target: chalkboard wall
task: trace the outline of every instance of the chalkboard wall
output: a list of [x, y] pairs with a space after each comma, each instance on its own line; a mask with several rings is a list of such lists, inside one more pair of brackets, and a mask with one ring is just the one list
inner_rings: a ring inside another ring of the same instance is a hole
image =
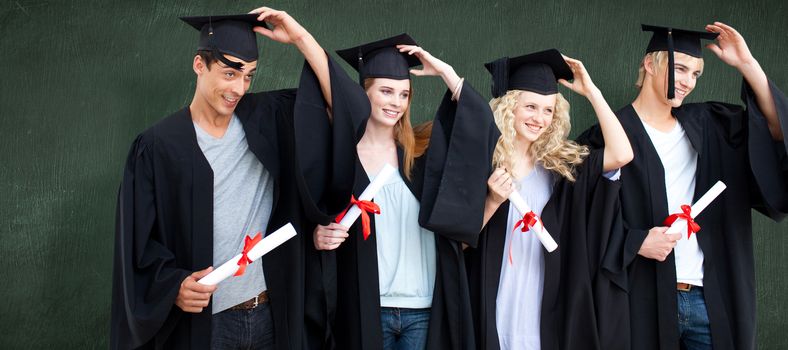
[[[714, 0], [688, 1], [456, 1], [419, 0], [273, 1], [265, 4], [253, 1], [82, 1], [0, 0], [0, 288], [0, 348], [106, 348], [108, 344], [115, 200], [124, 158], [135, 135], [158, 120], [190, 103], [195, 81], [191, 66], [198, 33], [178, 20], [178, 16], [246, 12], [263, 4], [290, 12], [329, 51], [408, 31], [426, 50], [449, 63], [485, 96], [489, 96], [489, 78], [481, 64], [504, 55], [512, 56], [552, 47], [582, 60], [614, 109], [630, 102], [635, 96], [634, 79], [649, 35], [638, 30], [640, 22], [700, 29], [706, 24], [718, 19], [739, 29], [770, 78], [783, 89], [788, 88], [788, 2], [780, 0], [752, 1]], [[787, 349], [788, 309], [788, 223], [774, 223], [755, 213], [754, 231], [757, 266], [758, 342], [761, 349]], [[252, 91], [296, 86], [302, 60], [296, 48], [260, 39], [262, 54]], [[717, 100], [739, 104], [740, 75], [708, 52], [705, 72], [689, 101]], [[416, 78], [413, 116], [419, 121], [430, 119], [445, 88], [438, 78]], [[587, 101], [562, 88], [572, 104], [573, 136], [596, 120]]]

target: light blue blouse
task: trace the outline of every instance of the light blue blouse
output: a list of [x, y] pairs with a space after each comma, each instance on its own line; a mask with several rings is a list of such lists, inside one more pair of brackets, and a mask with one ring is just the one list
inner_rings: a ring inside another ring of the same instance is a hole
[[[406, 185], [399, 172], [395, 172], [373, 199], [380, 206], [381, 214], [375, 216], [375, 232], [377, 243], [378, 271], [379, 277], [380, 301], [382, 307], [417, 308], [431, 308], [436, 272], [436, 246], [434, 234], [420, 226], [418, 222], [420, 203]], [[369, 176], [371, 181], [375, 176]]]

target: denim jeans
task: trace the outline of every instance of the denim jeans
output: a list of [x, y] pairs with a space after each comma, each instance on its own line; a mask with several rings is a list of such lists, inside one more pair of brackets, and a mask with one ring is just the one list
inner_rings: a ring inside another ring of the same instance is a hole
[[679, 330], [681, 349], [686, 350], [712, 349], [710, 324], [705, 303], [702, 287], [692, 287], [691, 291], [686, 292], [682, 291], [677, 291], [679, 326]]
[[275, 342], [274, 335], [273, 322], [270, 305], [266, 302], [252, 309], [246, 310], [236, 310], [228, 309], [213, 315], [211, 320], [212, 326], [211, 349], [274, 349]]
[[381, 319], [383, 335], [383, 347], [387, 350], [414, 350], [425, 349], [430, 316], [430, 309], [417, 309], [395, 308], [385, 307], [381, 309]]

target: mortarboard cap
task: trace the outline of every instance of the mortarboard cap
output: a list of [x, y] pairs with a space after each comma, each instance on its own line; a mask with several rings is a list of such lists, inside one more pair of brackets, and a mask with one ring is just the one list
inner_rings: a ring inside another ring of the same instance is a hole
[[647, 31], [654, 32], [645, 52], [647, 53], [658, 51], [668, 51], [668, 79], [667, 98], [671, 99], [675, 97], [674, 91], [675, 87], [674, 68], [674, 52], [680, 52], [698, 58], [702, 58], [702, 50], [701, 39], [715, 40], [719, 33], [686, 30], [681, 29], [641, 24], [642, 31]]
[[396, 36], [365, 44], [355, 47], [336, 51], [338, 55], [359, 72], [359, 80], [362, 85], [365, 78], [387, 78], [399, 80], [410, 79], [410, 74], [409, 69], [422, 64], [416, 56], [405, 53], [400, 53], [395, 45], [418, 45], [408, 34], [404, 33]]
[[546, 95], [557, 94], [557, 79], [573, 80], [573, 73], [558, 50], [550, 49], [513, 58], [506, 57], [484, 64], [492, 76], [492, 94], [494, 98], [502, 96], [509, 90], [524, 90]]
[[224, 54], [236, 57], [246, 62], [252, 62], [257, 60], [259, 55], [254, 27], [259, 26], [267, 27], [265, 23], [257, 21], [258, 14], [244, 14], [240, 15], [202, 16], [181, 17], [182, 20], [201, 32], [198, 49], [212, 52], [216, 58], [228, 66], [235, 69], [241, 69], [244, 63], [232, 61], [224, 57]]

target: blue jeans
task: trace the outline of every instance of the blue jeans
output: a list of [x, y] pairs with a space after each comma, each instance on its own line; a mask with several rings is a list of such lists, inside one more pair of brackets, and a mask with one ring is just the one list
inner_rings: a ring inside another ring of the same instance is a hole
[[383, 335], [383, 347], [387, 350], [412, 350], [425, 349], [430, 316], [430, 309], [417, 309], [395, 308], [383, 307], [381, 310], [381, 319]]
[[682, 291], [677, 291], [679, 326], [679, 330], [681, 349], [686, 350], [712, 349], [712, 343], [710, 325], [704, 298], [702, 287], [692, 287], [690, 291], [686, 292]]
[[270, 305], [266, 302], [252, 309], [246, 310], [236, 310], [228, 309], [213, 315], [211, 322], [212, 326], [211, 341], [211, 349], [274, 349], [275, 342], [274, 335], [273, 322]]

